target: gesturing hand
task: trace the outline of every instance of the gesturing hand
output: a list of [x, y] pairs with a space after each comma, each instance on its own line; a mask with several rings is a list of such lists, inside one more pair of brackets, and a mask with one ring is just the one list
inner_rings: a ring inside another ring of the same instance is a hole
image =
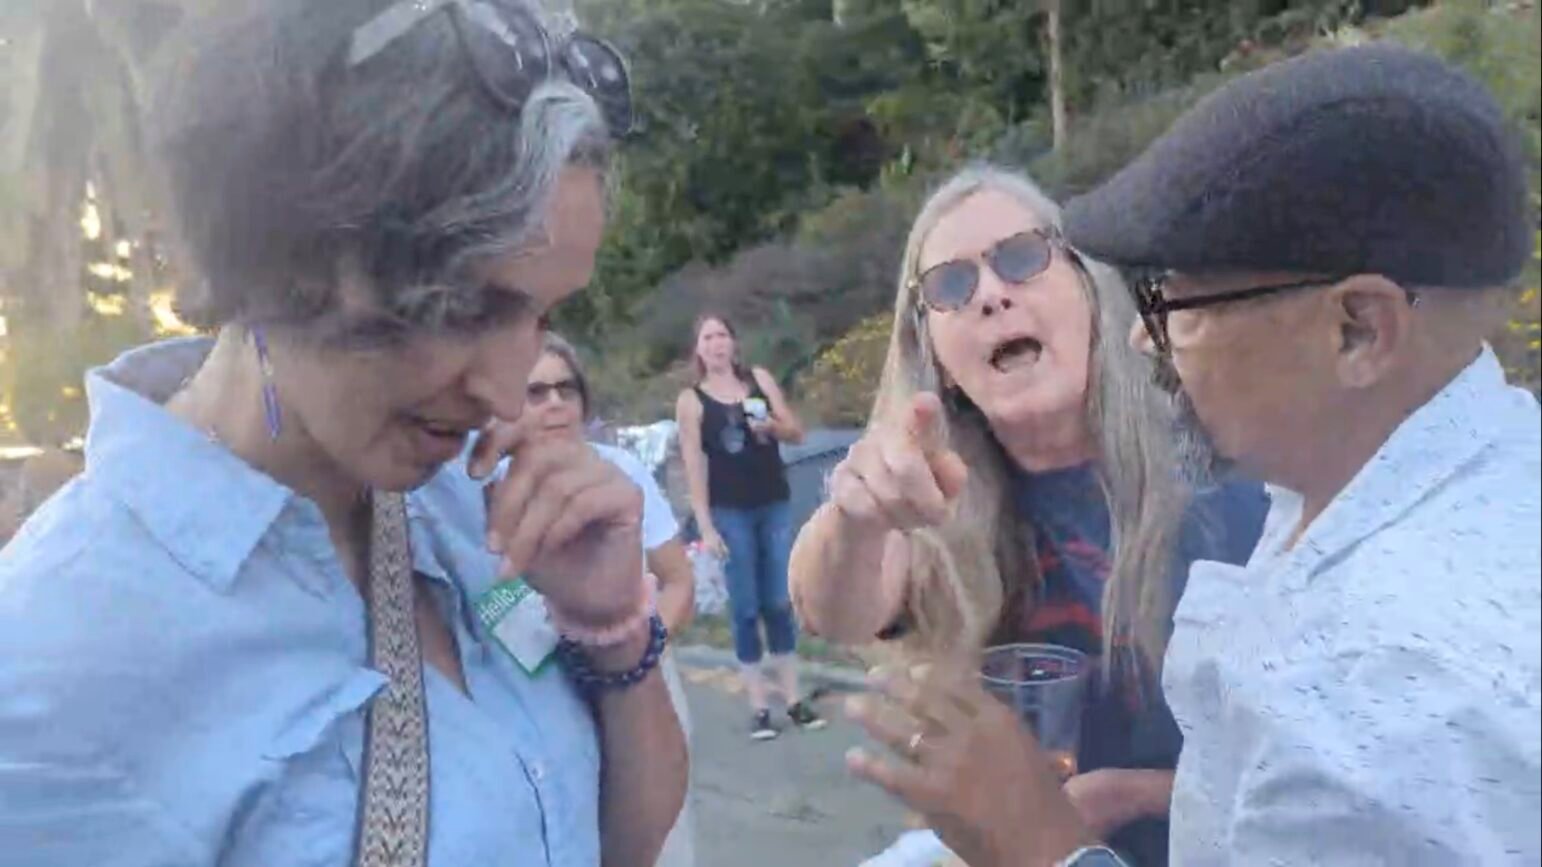
[[504, 454], [510, 458], [506, 475], [487, 486], [488, 546], [503, 557], [501, 575], [508, 578], [522, 575], [553, 609], [580, 623], [600, 625], [615, 623], [635, 611], [645, 590], [640, 532], [642, 499], [639, 489], [584, 441], [532, 440], [527, 422], [496, 422], [484, 432], [474, 448], [469, 468], [474, 478], [487, 477]]
[[842, 513], [862, 526], [885, 531], [903, 531], [939, 525], [946, 520], [967, 479], [967, 469], [960, 456], [946, 445], [944, 410], [938, 397], [930, 392], [916, 395], [906, 415], [896, 424], [877, 426], [852, 446], [846, 458], [833, 471], [830, 480], [831, 501]]
[[882, 671], [873, 677], [874, 692], [848, 700], [848, 714], [895, 754], [884, 760], [857, 748], [847, 755], [848, 768], [856, 775], [881, 787], [924, 816], [943, 841], [973, 867], [1009, 867], [1049, 865], [1095, 840], [1061, 790], [1060, 779], [1043, 751], [1007, 707], [983, 691], [973, 668], [920, 666], [916, 672]]

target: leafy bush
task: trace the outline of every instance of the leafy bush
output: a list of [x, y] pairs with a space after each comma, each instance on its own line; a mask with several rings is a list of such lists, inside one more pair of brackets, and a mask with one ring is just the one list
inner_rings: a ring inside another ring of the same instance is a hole
[[1137, 100], [1121, 102], [1072, 120], [1067, 137], [1067, 145], [1062, 151], [1043, 153], [1042, 138], [1019, 134], [1004, 136], [993, 153], [994, 159], [1009, 165], [1027, 166], [1030, 173], [1052, 195], [1062, 200], [1092, 188], [1136, 157], [1184, 112], [1202, 97], [1233, 76], [1223, 72], [1198, 77], [1188, 85]]
[[817, 423], [829, 426], [864, 426], [873, 403], [891, 333], [892, 314], [878, 313], [867, 318], [817, 356], [798, 384], [806, 412]]
[[[1542, 199], [1538, 194], [1542, 187], [1542, 12], [1535, 3], [1492, 5], [1474, 0], [1461, 0], [1395, 18], [1372, 31], [1410, 46], [1435, 53], [1460, 66], [1483, 82], [1495, 95], [1527, 150], [1534, 219]], [[1506, 327], [1492, 340], [1513, 382], [1537, 392], [1542, 391], [1542, 308], [1539, 273], [1542, 269], [1542, 235], [1538, 239], [1530, 267], [1515, 292], [1514, 307]]]
[[705, 309], [731, 317], [739, 329], [744, 359], [768, 368], [783, 384], [800, 381], [799, 374], [815, 362], [816, 355], [866, 317], [891, 305], [902, 246], [922, 190], [922, 179], [908, 178], [881, 188], [839, 191], [822, 209], [806, 214], [793, 237], [746, 248], [721, 265], [694, 262], [664, 279], [635, 328], [606, 338], [593, 370], [598, 407], [606, 416], [632, 421], [652, 420], [672, 411], [674, 394], [689, 383], [688, 358], [692, 322]]
[[[1388, 38], [1437, 54], [1467, 69], [1492, 89], [1528, 148], [1534, 192], [1542, 185], [1542, 59], [1538, 59], [1542, 37], [1537, 4], [1491, 5], [1470, 1], [1445, 4], [1367, 23], [1363, 29], [1340, 29], [1327, 40], [1339, 44], [1371, 38]], [[1131, 160], [1197, 100], [1238, 74], [1279, 58], [1282, 50], [1249, 43], [1240, 47], [1217, 71], [1190, 79], [1186, 85], [1139, 99], [1120, 99], [1073, 119], [1067, 151], [1047, 154], [1049, 132], [1042, 118], [1034, 118], [1005, 132], [987, 154], [1003, 164], [1024, 166], [1054, 195], [1062, 199], [1096, 185]], [[800, 384], [810, 411], [830, 423], [859, 424], [865, 419], [887, 346], [890, 315], [886, 311], [865, 319], [818, 357]], [[1542, 392], [1542, 238], [1539, 233], [1538, 250], [1516, 294], [1515, 309], [1505, 329], [1494, 337], [1494, 344], [1514, 383]], [[910, 184], [905, 220], [919, 204], [922, 183]], [[1307, 42], [1291, 38], [1289, 47], [1300, 50]], [[903, 230], [896, 233], [895, 257], [903, 240]]]

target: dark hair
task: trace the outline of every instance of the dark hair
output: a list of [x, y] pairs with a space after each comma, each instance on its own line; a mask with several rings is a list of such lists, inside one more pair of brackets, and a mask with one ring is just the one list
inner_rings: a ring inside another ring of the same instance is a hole
[[[188, 29], [157, 89], [152, 126], [182, 244], [206, 282], [203, 319], [211, 323], [266, 321], [299, 324], [335, 309], [341, 268], [358, 269], [384, 309], [414, 325], [433, 327], [477, 321], [486, 292], [466, 282], [470, 263], [515, 247], [535, 228], [562, 167], [574, 162], [602, 167], [610, 150], [604, 122], [590, 96], [563, 80], [539, 85], [516, 116], [482, 91], [446, 14], [433, 14], [356, 68], [345, 62], [352, 33], [396, 0], [266, 0], [231, 4]], [[522, 0], [481, 0], [498, 7], [525, 9]]]
[[590, 415], [591, 405], [589, 389], [586, 376], [577, 351], [571, 343], [556, 333], [548, 331], [543, 338], [542, 355], [551, 355], [563, 361], [571, 372], [580, 396], [583, 417], [587, 420]]
[[[700, 358], [698, 347], [701, 332], [708, 322], [719, 322], [735, 341], [736, 351], [739, 344], [738, 331], [726, 316], [713, 312], [705, 312], [698, 315], [693, 323], [691, 344], [689, 348], [695, 377], [695, 383], [699, 385], [705, 379], [706, 369]], [[749, 369], [744, 365], [736, 352], [732, 365], [735, 376], [747, 385], [754, 386], [754, 380]]]

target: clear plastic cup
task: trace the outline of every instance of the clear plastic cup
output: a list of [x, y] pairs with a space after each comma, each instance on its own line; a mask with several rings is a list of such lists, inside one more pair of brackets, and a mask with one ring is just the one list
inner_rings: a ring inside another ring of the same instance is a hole
[[982, 679], [986, 690], [1008, 705], [1033, 733], [1064, 780], [1076, 774], [1082, 715], [1089, 662], [1085, 654], [1070, 648], [1044, 644], [1008, 644], [985, 649], [982, 666]]

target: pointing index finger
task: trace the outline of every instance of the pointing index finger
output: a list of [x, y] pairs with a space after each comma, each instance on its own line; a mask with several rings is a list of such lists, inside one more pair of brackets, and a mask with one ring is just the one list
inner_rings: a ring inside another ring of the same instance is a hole
[[939, 398], [931, 392], [920, 392], [913, 398], [906, 432], [929, 459], [947, 448], [944, 411]]
[[963, 490], [967, 479], [968, 471], [960, 456], [951, 447], [947, 441], [946, 411], [937, 395], [930, 392], [920, 392], [913, 398], [906, 430], [911, 439], [922, 452], [944, 497], [952, 502]]

